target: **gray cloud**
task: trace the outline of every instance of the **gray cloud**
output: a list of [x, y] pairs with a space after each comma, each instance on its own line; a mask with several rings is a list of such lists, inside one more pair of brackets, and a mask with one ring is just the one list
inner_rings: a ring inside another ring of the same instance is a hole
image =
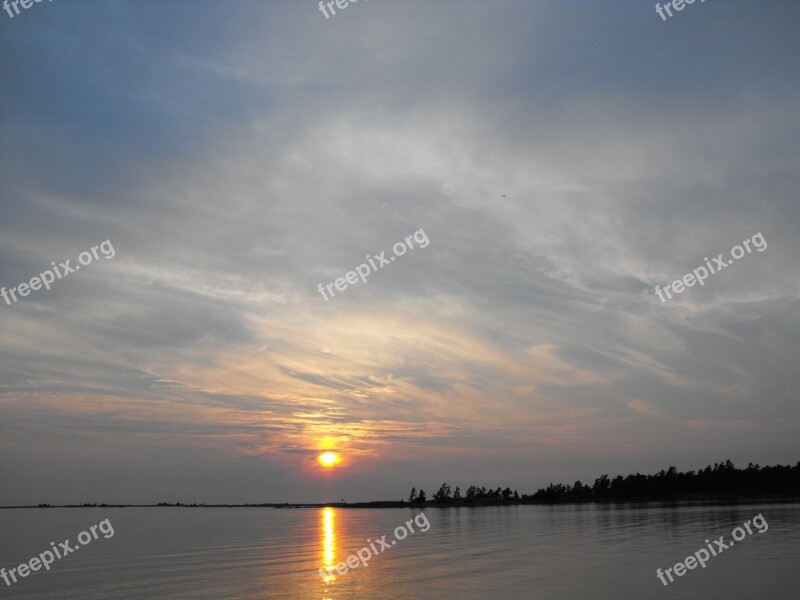
[[[657, 470], [672, 462], [691, 469], [729, 456], [740, 462], [793, 462], [797, 426], [798, 284], [798, 78], [794, 64], [799, 9], [793, 4], [706, 3], [665, 26], [649, 7], [620, 2], [598, 4], [419, 2], [362, 4], [328, 22], [310, 5], [267, 2], [163, 3], [157, 11], [123, 1], [42, 5], [25, 20], [3, 22], [0, 103], [0, 282], [9, 288], [107, 238], [118, 253], [9, 307], [0, 300], [0, 414], [4, 426], [0, 502], [95, 501], [197, 501], [316, 500], [305, 462], [326, 440], [353, 458], [335, 494], [398, 497], [411, 485], [461, 476], [527, 489], [560, 475], [587, 480], [601, 472]], [[769, 244], [663, 306], [653, 292], [760, 230]], [[431, 240], [325, 303], [316, 284], [330, 282], [422, 227]], [[76, 476], [52, 489], [45, 481], [59, 466]], [[93, 483], [92, 468], [120, 486]], [[421, 456], [431, 481], [419, 482]]]

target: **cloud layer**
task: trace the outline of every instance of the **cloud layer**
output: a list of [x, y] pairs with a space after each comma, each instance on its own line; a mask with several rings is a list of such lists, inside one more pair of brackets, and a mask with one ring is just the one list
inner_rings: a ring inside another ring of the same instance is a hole
[[[450, 483], [515, 486], [525, 492], [550, 481], [667, 467], [694, 468], [728, 457], [740, 462], [795, 462], [798, 427], [798, 227], [800, 88], [797, 71], [799, 8], [792, 3], [707, 3], [664, 23], [648, 6], [631, 3], [435, 2], [363, 2], [326, 21], [313, 3], [229, 2], [160, 3], [158, 9], [120, 0], [98, 3], [48, 4], [1, 24], [0, 159], [0, 283], [9, 288], [107, 238], [118, 254], [0, 311], [0, 504], [51, 502], [261, 501], [399, 498], [410, 488]], [[652, 292], [760, 231], [769, 245], [663, 305]], [[422, 227], [431, 241], [326, 302], [316, 286], [333, 280]], [[335, 475], [318, 473], [314, 457], [328, 447], [344, 452], [345, 466]]]

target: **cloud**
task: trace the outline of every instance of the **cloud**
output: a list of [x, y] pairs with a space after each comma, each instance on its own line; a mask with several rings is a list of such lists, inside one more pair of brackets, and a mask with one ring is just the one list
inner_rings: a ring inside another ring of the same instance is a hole
[[[542, 484], [556, 464], [587, 480], [598, 471], [661, 468], [667, 457], [705, 465], [710, 451], [765, 463], [792, 459], [791, 436], [775, 436], [797, 421], [797, 287], [798, 85], [790, 64], [799, 9], [789, 2], [757, 7], [706, 5], [684, 29], [665, 28], [654, 15], [620, 4], [574, 7], [515, 2], [496, 5], [458, 2], [370, 3], [328, 22], [312, 7], [273, 2], [229, 6], [199, 0], [191, 11], [171, 5], [150, 13], [129, 2], [53, 5], [7, 31], [0, 94], [0, 282], [9, 288], [102, 240], [112, 239], [118, 255], [9, 307], [0, 302], [0, 413], [7, 451], [0, 474], [10, 484], [0, 501], [39, 501], [36, 473], [97, 468], [118, 481], [158, 458], [164, 471], [137, 490], [121, 485], [118, 501], [161, 500], [166, 489], [265, 500], [272, 491], [260, 474], [268, 471], [292, 500], [317, 499], [307, 462], [322, 445], [335, 443], [376, 489], [403, 492], [424, 458], [431, 478], [462, 471], [489, 479], [502, 471], [520, 488]], [[750, 256], [663, 306], [652, 292], [760, 230], [770, 249]], [[422, 227], [431, 241], [326, 302], [316, 290]], [[65, 502], [93, 492], [65, 482]], [[368, 486], [354, 476], [336, 493]], [[674, 60], [679, 48], [696, 48], [689, 61]]]

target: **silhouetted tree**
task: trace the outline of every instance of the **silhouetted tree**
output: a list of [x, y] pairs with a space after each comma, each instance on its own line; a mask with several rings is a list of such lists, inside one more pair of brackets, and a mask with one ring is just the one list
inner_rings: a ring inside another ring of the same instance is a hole
[[450, 501], [451, 489], [447, 483], [443, 483], [439, 490], [434, 494], [433, 498], [436, 503], [444, 503]]
[[604, 474], [599, 478], [595, 480], [593, 487], [593, 492], [595, 496], [601, 497], [605, 496], [609, 489], [610, 485], [608, 475]]

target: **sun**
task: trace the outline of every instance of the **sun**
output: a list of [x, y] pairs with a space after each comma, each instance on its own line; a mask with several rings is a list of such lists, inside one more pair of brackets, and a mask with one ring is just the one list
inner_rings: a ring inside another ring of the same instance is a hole
[[340, 463], [342, 460], [340, 456], [337, 453], [328, 451], [323, 453], [319, 455], [317, 459], [319, 463], [322, 467], [329, 468], [333, 467]]

